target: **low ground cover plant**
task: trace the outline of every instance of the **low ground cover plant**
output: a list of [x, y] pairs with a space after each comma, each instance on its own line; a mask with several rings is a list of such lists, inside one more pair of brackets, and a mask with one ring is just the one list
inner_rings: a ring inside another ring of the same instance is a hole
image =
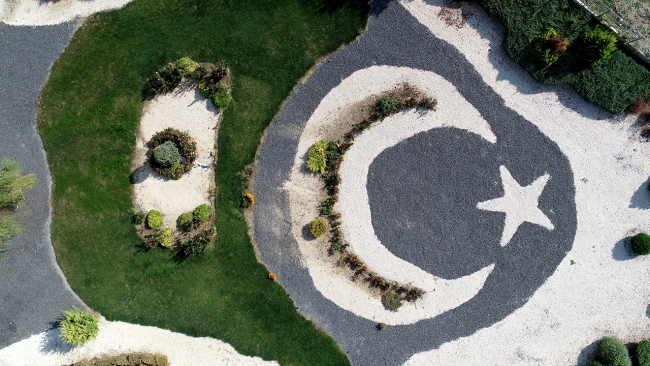
[[147, 144], [148, 148], [147, 156], [151, 165], [158, 174], [177, 180], [184, 174], [191, 170], [197, 157], [196, 141], [188, 133], [172, 128], [168, 128], [155, 134]]
[[11, 238], [22, 233], [22, 227], [15, 219], [15, 211], [24, 201], [23, 191], [33, 187], [36, 178], [34, 174], [22, 175], [18, 163], [10, 159], [4, 159], [0, 161], [0, 256], [5, 249]]
[[[650, 94], [650, 72], [621, 50], [611, 46], [611, 37], [597, 30], [600, 26], [598, 21], [587, 11], [571, 0], [481, 0], [480, 3], [490, 15], [503, 23], [507, 29], [503, 47], [508, 54], [542, 84], [569, 84], [588, 101], [614, 113], [623, 112], [635, 99], [646, 99]], [[539, 59], [534, 52], [530, 52], [539, 36], [549, 28], [556, 30], [568, 44], [567, 52], [549, 67], [540, 67]]]
[[347, 252], [349, 246], [345, 241], [340, 226], [341, 215], [334, 210], [334, 205], [338, 200], [338, 194], [341, 178], [338, 172], [346, 151], [352, 146], [355, 136], [371, 126], [372, 124], [404, 109], [418, 107], [435, 110], [437, 103], [435, 99], [427, 97], [424, 93], [405, 83], [393, 91], [379, 97], [367, 108], [368, 112], [363, 120], [352, 128], [342, 140], [330, 141], [320, 140], [309, 149], [307, 160], [307, 168], [314, 173], [320, 173], [328, 197], [319, 206], [320, 216], [312, 221], [309, 226], [313, 236], [317, 238], [330, 232], [328, 253], [339, 256], [337, 262], [341, 265], [347, 266], [353, 273], [352, 280], [361, 279], [381, 291], [381, 301], [386, 310], [397, 311], [404, 301], [415, 301], [424, 295], [423, 290], [400, 284], [376, 275], [355, 255]]
[[80, 346], [97, 337], [99, 330], [98, 320], [90, 313], [77, 308], [75, 308], [70, 310], [64, 311], [65, 318], [60, 322], [61, 330], [60, 337], [66, 343], [75, 346]]
[[152, 366], [169, 366], [169, 362], [166, 356], [161, 354], [143, 353], [139, 352], [137, 353], [123, 354], [121, 355], [96, 358], [89, 360], [80, 361], [68, 366], [145, 366], [143, 365]]

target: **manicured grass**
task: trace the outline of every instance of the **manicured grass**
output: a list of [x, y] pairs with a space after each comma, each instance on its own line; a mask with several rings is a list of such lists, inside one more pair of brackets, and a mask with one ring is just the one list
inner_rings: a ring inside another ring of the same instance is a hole
[[[216, 337], [230, 343], [241, 353], [279, 361], [282, 365], [345, 365], [350, 363], [333, 340], [296, 312], [292, 301], [280, 285], [267, 279], [267, 269], [256, 261], [239, 204], [245, 181], [239, 173], [252, 162], [264, 131], [295, 84], [315, 64], [316, 60], [355, 38], [366, 25], [368, 5], [338, 1], [333, 8], [326, 2], [303, 0], [248, 0], [226, 1], [187, 0], [137, 0], [120, 10], [94, 16], [78, 31], [54, 68], [42, 94], [38, 122], [54, 180], [52, 238], [58, 261], [72, 287], [88, 305], [109, 319], [157, 326], [192, 335]], [[131, 157], [135, 144], [135, 131], [142, 108], [141, 92], [145, 82], [160, 66], [184, 56], [203, 62], [228, 61], [233, 77], [233, 102], [225, 112], [218, 143], [216, 218], [218, 237], [213, 250], [205, 255], [176, 263], [170, 251], [159, 248], [144, 252], [128, 212], [132, 207], [129, 178]]]
[[[611, 58], [594, 67], [587, 68], [580, 66], [576, 59], [580, 56], [580, 51], [570, 47], [586, 30], [597, 25], [589, 13], [580, 7], [572, 0], [480, 0], [481, 4], [490, 15], [500, 20], [508, 30], [504, 44], [505, 51], [535, 78], [545, 84], [555, 84], [566, 83], [573, 86], [585, 99], [610, 111], [616, 113], [623, 111], [634, 99], [647, 99], [650, 95], [650, 72], [621, 51], [616, 51]], [[570, 44], [567, 51], [557, 62], [547, 69], [537, 67], [529, 52], [531, 43], [551, 26]]]

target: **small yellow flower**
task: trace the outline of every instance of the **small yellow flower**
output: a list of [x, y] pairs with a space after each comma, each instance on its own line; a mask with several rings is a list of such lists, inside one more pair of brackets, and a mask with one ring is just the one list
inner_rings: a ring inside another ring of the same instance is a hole
[[275, 273], [271, 272], [267, 275], [267, 278], [273, 281], [276, 281], [277, 279], [277, 275]]

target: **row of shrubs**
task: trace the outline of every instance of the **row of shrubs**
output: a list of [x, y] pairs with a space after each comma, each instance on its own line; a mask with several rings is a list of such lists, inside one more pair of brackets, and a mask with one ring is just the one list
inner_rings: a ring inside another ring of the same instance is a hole
[[[536, 79], [543, 84], [569, 84], [587, 100], [613, 113], [623, 112], [635, 100], [648, 98], [650, 94], [650, 72], [616, 46], [611, 33], [603, 28], [598, 20], [572, 0], [478, 0], [490, 15], [503, 23], [507, 29], [503, 46], [507, 53]], [[544, 44], [540, 51], [540, 37]], [[567, 50], [567, 54], [561, 57], [563, 50]], [[550, 27], [555, 31], [549, 33]]]
[[188, 57], [184, 57], [174, 62], [171, 62], [159, 69], [146, 83], [144, 93], [146, 97], [150, 97], [160, 94], [164, 94], [173, 91], [181, 82], [183, 78], [191, 78], [198, 81], [198, 92], [204, 97], [210, 99], [215, 106], [221, 110], [226, 108], [231, 103], [231, 77], [230, 70], [223, 59], [218, 64], [208, 63], [199, 63], [194, 61]]
[[632, 366], [633, 357], [636, 362], [633, 364], [640, 366], [650, 366], [650, 340], [645, 340], [635, 345], [634, 344], [632, 358], [624, 344], [615, 338], [607, 337], [601, 340], [598, 345], [596, 351], [595, 360], [591, 361], [587, 366]]
[[177, 218], [177, 222], [183, 232], [174, 244], [173, 231], [171, 228], [162, 228], [162, 214], [157, 210], [151, 210], [146, 215], [143, 211], [136, 212], [133, 216], [133, 222], [137, 225], [144, 225], [146, 229], [154, 230], [153, 234], [146, 235], [144, 238], [146, 248], [151, 249], [156, 246], [160, 246], [171, 249], [175, 249], [179, 255], [183, 256], [198, 255], [203, 254], [208, 247], [213, 243], [216, 238], [216, 228], [209, 222], [212, 215], [209, 207], [206, 203], [198, 206], [191, 212], [186, 212], [182, 214]]
[[143, 353], [129, 353], [131, 354], [126, 354], [114, 356], [110, 356], [99, 358], [94, 358], [90, 360], [79, 361], [69, 366], [169, 366], [169, 362], [167, 356], [161, 354]]
[[343, 140], [331, 141], [319, 140], [308, 150], [306, 166], [311, 172], [318, 173], [323, 180], [327, 197], [319, 206], [320, 216], [314, 219], [309, 226], [311, 234], [316, 238], [330, 233], [329, 250], [330, 255], [339, 255], [339, 264], [346, 266], [353, 272], [352, 280], [360, 279], [381, 291], [381, 300], [386, 310], [397, 311], [402, 305], [404, 301], [414, 301], [422, 297], [424, 293], [422, 289], [396, 283], [375, 274], [355, 255], [347, 251], [349, 244], [345, 243], [341, 229], [341, 215], [334, 210], [334, 205], [338, 200], [339, 185], [341, 181], [339, 173], [339, 168], [343, 160], [345, 152], [353, 145], [355, 136], [363, 130], [369, 128], [374, 122], [382, 120], [390, 115], [409, 108], [420, 107], [435, 111], [436, 101], [423, 95], [411, 86], [404, 85], [396, 92], [380, 97], [370, 106], [368, 115], [363, 121], [355, 125], [350, 132], [346, 134]]

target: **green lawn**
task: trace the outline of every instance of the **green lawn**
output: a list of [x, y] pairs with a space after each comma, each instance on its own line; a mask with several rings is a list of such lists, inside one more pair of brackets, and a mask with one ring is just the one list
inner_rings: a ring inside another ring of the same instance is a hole
[[[489, 14], [502, 22], [507, 29], [504, 47], [507, 53], [541, 83], [548, 84], [557, 84], [566, 83], [574, 87], [585, 99], [614, 113], [622, 112], [634, 99], [648, 99], [650, 95], [650, 72], [620, 50], [615, 52], [611, 58], [594, 67], [587, 68], [580, 66], [576, 59], [580, 57], [580, 51], [571, 46], [578, 37], [591, 27], [595, 27], [597, 23], [588, 11], [582, 8], [572, 0], [479, 0]], [[542, 69], [536, 66], [535, 60], [531, 59], [530, 51], [532, 42], [550, 27], [554, 28], [569, 44], [566, 54], [562, 55], [559, 60], [548, 69]]]
[[[193, 335], [219, 338], [231, 344], [241, 353], [279, 361], [282, 365], [348, 365], [349, 361], [333, 340], [296, 312], [292, 301], [280, 285], [266, 279], [267, 269], [256, 261], [239, 205], [244, 182], [239, 173], [252, 162], [264, 131], [294, 86], [320, 58], [355, 38], [365, 28], [369, 7], [354, 0], [333, 2], [302, 0], [249, 0], [227, 1], [185, 0], [137, 0], [120, 10], [99, 14], [89, 19], [77, 33], [54, 66], [41, 98], [38, 122], [54, 181], [52, 239], [58, 261], [74, 291], [91, 307], [109, 319], [161, 327]], [[225, 112], [219, 135], [219, 159], [216, 173], [218, 190], [216, 202], [218, 238], [213, 250], [204, 256], [176, 263], [169, 251], [158, 249], [145, 252], [130, 220], [130, 162], [135, 143], [135, 131], [142, 108], [141, 91], [146, 81], [161, 65], [186, 55], [199, 62], [228, 61], [233, 77], [233, 102]]]

